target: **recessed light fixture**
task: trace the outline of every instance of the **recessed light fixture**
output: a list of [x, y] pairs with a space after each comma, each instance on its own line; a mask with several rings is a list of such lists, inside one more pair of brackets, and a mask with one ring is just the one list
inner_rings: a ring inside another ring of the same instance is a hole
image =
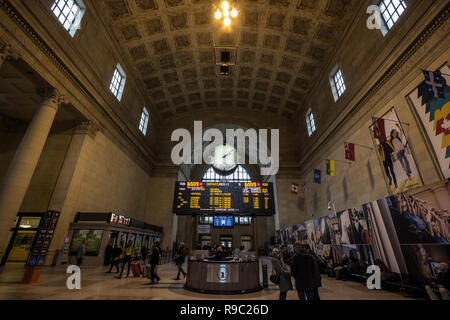
[[215, 17], [218, 21], [219, 20], [223, 18], [223, 24], [228, 27], [231, 23], [231, 18], [235, 18], [238, 16], [238, 12], [236, 8], [231, 8], [229, 3], [225, 0], [220, 6], [215, 13]]

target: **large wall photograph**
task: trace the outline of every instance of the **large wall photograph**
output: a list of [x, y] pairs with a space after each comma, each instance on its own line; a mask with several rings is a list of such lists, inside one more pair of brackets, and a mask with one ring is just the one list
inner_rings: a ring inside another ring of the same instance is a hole
[[436, 207], [417, 195], [411, 195], [400, 193], [361, 206], [318, 218], [298, 225], [277, 231], [278, 243], [288, 246], [291, 252], [295, 243], [299, 242], [308, 243], [320, 260], [327, 262], [331, 259], [335, 266], [350, 261], [356, 273], [363, 274], [369, 265], [378, 264], [383, 264], [395, 278], [416, 286], [423, 287], [438, 273], [440, 264], [449, 261], [450, 253], [450, 229], [448, 209]]
[[401, 122], [394, 108], [392, 108], [380, 118], [374, 118], [374, 122], [370, 127], [371, 133], [383, 171], [385, 175], [389, 188], [391, 194], [395, 194], [423, 186], [422, 178], [419, 173], [415, 159], [414, 159], [412, 147], [406, 136]]

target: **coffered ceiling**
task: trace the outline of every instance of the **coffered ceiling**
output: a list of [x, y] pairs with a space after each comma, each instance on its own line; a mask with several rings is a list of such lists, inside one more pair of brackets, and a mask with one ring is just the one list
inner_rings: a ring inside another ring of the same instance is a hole
[[[240, 13], [227, 29], [214, 17], [214, 13], [221, 1], [201, 0], [102, 0], [93, 2], [111, 29], [126, 55], [128, 65], [134, 68], [134, 78], [142, 82], [152, 106], [164, 119], [176, 115], [198, 110], [237, 108], [270, 112], [291, 118], [300, 110], [337, 43], [360, 4], [359, 0], [251, 0], [229, 1]], [[218, 75], [214, 47], [237, 47], [236, 65], [232, 67], [229, 77]]]

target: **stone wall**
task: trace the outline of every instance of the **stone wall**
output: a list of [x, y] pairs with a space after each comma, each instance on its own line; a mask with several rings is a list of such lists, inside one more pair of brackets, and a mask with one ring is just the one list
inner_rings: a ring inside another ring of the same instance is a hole
[[[450, 24], [446, 18], [430, 25], [445, 3], [416, 2], [411, 0], [413, 10], [406, 14], [384, 39], [378, 30], [369, 30], [363, 27], [364, 20], [362, 16], [355, 24], [336, 51], [335, 58], [329, 65], [329, 71], [337, 62], [342, 70], [348, 91], [335, 103], [332, 96], [328, 78], [324, 74], [311, 98], [311, 107], [317, 119], [318, 131], [309, 139], [301, 140], [302, 158], [300, 162], [300, 171], [303, 178], [300, 184], [299, 198], [305, 197], [304, 212], [295, 215], [291, 211], [284, 216], [280, 214], [281, 225], [288, 226], [331, 213], [328, 209], [328, 202], [332, 201], [338, 211], [385, 197], [390, 194], [369, 129], [373, 116], [380, 117], [394, 106], [401, 122], [410, 124], [402, 126], [411, 145], [424, 185], [434, 184], [442, 179], [433, 161], [420, 127], [416, 121], [406, 98], [424, 79], [422, 69], [435, 70], [450, 62], [450, 51], [447, 44]], [[339, 161], [345, 161], [344, 141], [368, 147], [374, 150], [356, 146], [356, 161], [349, 164]], [[326, 159], [336, 159], [336, 177], [326, 176]], [[313, 169], [320, 169], [322, 173], [322, 185], [313, 184]], [[294, 200], [290, 201], [279, 191], [280, 202], [293, 206]], [[301, 190], [306, 177], [310, 183], [310, 191], [305, 193]], [[299, 117], [300, 129], [306, 136], [306, 125], [303, 117]], [[381, 75], [391, 67], [395, 67], [385, 78]], [[422, 34], [422, 30], [428, 30], [426, 34]], [[280, 183], [279, 189], [283, 188], [283, 183]], [[286, 182], [285, 191], [290, 183]]]

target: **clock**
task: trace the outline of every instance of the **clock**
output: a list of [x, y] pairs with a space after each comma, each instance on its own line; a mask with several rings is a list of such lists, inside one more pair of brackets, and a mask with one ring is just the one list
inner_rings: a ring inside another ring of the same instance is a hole
[[212, 166], [216, 169], [222, 172], [227, 172], [232, 170], [237, 167], [236, 160], [236, 152], [235, 148], [229, 145], [220, 145], [215, 148], [214, 153], [212, 156]]

